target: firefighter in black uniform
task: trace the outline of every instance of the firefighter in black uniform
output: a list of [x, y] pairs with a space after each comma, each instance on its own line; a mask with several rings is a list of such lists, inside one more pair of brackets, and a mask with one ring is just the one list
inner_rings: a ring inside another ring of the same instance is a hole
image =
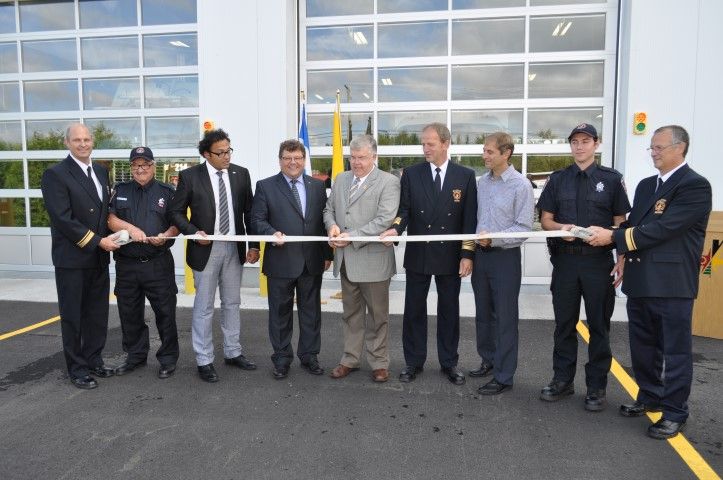
[[117, 185], [110, 204], [108, 224], [112, 231], [125, 230], [129, 232], [132, 242], [123, 246], [115, 253], [116, 271], [115, 291], [122, 328], [123, 348], [127, 355], [126, 361], [116, 369], [116, 375], [126, 374], [146, 364], [149, 347], [149, 331], [144, 319], [145, 301], [147, 297], [155, 314], [161, 345], [156, 354], [160, 366], [158, 378], [168, 378], [175, 371], [179, 353], [178, 337], [175, 316], [177, 287], [175, 282], [174, 261], [169, 249], [174, 241], [162, 238], [177, 235], [179, 231], [169, 222], [167, 210], [174, 193], [172, 186], [155, 180], [155, 165], [152, 150], [146, 147], [137, 147], [130, 152], [130, 161], [133, 180]]
[[[610, 319], [614, 308], [615, 295], [612, 275], [616, 282], [621, 279], [622, 267], [614, 262], [611, 247], [592, 247], [578, 238], [548, 238], [553, 269], [551, 287], [555, 323], [553, 362], [554, 375], [551, 383], [541, 391], [540, 399], [547, 401], [555, 401], [574, 393], [574, 381], [577, 359], [577, 344], [576, 327], [579, 317], [581, 295], [584, 300], [590, 335], [588, 362], [585, 367], [587, 392], [583, 406], [589, 411], [600, 411], [606, 407], [605, 393], [612, 357], [609, 340]], [[584, 227], [601, 224], [611, 227], [623, 222], [630, 205], [620, 173], [613, 169], [595, 164], [595, 152], [600, 144], [595, 126], [583, 123], [574, 128], [568, 138], [575, 164], [552, 173], [541, 195], [537, 205], [541, 212], [541, 223], [544, 230], [569, 230], [574, 226]]]

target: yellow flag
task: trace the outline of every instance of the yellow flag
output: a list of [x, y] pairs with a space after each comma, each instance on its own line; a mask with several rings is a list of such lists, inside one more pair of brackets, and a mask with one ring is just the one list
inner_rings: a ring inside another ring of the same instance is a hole
[[340, 109], [340, 93], [337, 89], [336, 98], [336, 106], [333, 117], [332, 146], [332, 180], [333, 182], [338, 174], [344, 171], [343, 151], [342, 144], [341, 128]]

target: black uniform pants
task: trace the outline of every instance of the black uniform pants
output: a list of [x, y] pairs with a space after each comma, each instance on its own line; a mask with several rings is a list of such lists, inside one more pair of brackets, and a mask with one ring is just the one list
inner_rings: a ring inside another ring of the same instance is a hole
[[585, 366], [587, 388], [593, 389], [605, 389], [612, 359], [609, 339], [610, 321], [614, 307], [614, 290], [610, 274], [614, 265], [611, 252], [605, 252], [600, 254], [584, 255], [557, 253], [552, 255], [553, 272], [550, 286], [555, 317], [554, 349], [553, 358], [554, 381], [569, 382], [574, 380], [577, 360], [577, 340], [576, 325], [580, 316], [580, 299], [584, 299], [585, 308], [590, 335], [588, 351], [588, 362]]
[[127, 361], [132, 364], [146, 361], [150, 346], [148, 327], [145, 322], [145, 298], [147, 298], [155, 314], [161, 345], [156, 354], [157, 359], [161, 365], [175, 364], [179, 356], [179, 346], [175, 315], [177, 287], [175, 281], [173, 256], [168, 252], [144, 262], [137, 259], [118, 257], [116, 261], [116, 277], [115, 292], [121, 322], [123, 341], [123, 349], [127, 354]]

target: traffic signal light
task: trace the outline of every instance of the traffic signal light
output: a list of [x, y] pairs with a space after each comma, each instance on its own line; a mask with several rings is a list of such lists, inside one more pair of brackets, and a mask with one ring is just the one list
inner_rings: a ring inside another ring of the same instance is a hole
[[634, 115], [633, 133], [637, 135], [642, 135], [646, 133], [647, 129], [647, 114], [644, 112], [635, 112]]
[[210, 120], [207, 120], [203, 122], [203, 131], [206, 132], [215, 129], [214, 122]]

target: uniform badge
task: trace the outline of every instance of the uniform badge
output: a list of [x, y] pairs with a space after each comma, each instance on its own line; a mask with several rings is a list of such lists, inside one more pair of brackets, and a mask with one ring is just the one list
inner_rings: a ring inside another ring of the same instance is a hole
[[596, 192], [603, 192], [605, 187], [603, 183], [604, 182], [598, 182], [596, 185]]
[[666, 206], [667, 200], [663, 198], [658, 200], [655, 204], [654, 208], [654, 212], [657, 216], [663, 213]]
[[159, 208], [164, 208], [165, 206], [165, 199], [163, 198], [159, 198], [158, 203]]
[[144, 147], [137, 147], [135, 151], [136, 154], [143, 154], [145, 151]]
[[452, 190], [452, 196], [455, 203], [460, 203], [462, 196], [462, 190], [460, 189], [456, 189]]

